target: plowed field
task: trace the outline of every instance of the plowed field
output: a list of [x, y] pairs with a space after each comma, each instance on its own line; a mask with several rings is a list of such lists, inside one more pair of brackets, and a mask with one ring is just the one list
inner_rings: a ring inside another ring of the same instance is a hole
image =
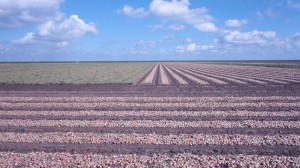
[[256, 67], [250, 67], [223, 65], [206, 64], [186, 63], [164, 63], [158, 64], [139, 82], [139, 85], [177, 85], [181, 86], [194, 85], [198, 86], [223, 85], [248, 85], [267, 84], [265, 85], [274, 84], [288, 84], [292, 83], [296, 84], [300, 84], [300, 77], [299, 70], [287, 69], [274, 68]]
[[0, 90], [0, 167], [127, 167], [271, 167], [300, 167], [300, 71], [286, 69], [189, 63], [164, 63], [156, 65], [141, 79], [133, 85], [1, 85]]

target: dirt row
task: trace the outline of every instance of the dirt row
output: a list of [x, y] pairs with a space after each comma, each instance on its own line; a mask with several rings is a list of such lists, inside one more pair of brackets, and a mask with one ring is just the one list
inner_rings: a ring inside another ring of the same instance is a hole
[[[244, 69], [234, 68], [233, 72], [226, 67], [220, 67], [220, 74], [216, 73], [219, 69], [208, 65], [199, 69], [198, 65], [177, 65], [170, 63], [156, 65], [141, 82], [134, 86], [123, 86], [90, 85], [82, 86], [72, 85], [58, 86], [0, 85], [0, 164], [9, 167], [90, 167], [86, 164], [108, 167], [175, 167], [170, 165], [189, 167], [198, 167], [210, 165], [217, 167], [239, 166], [244, 167], [299, 167], [300, 143], [300, 105], [299, 101], [300, 85], [290, 81], [297, 80], [296, 71], [285, 73], [287, 77], [281, 76], [285, 80], [269, 77], [267, 81], [252, 73], [243, 78], [241, 74]], [[263, 69], [263, 75], [267, 75], [268, 71]], [[270, 74], [278, 72], [272, 69]], [[147, 84], [141, 84], [145, 80]], [[228, 71], [232, 73], [231, 78]], [[283, 81], [288, 84], [279, 83]]]
[[0, 110], [22, 110], [29, 111], [27, 110], [38, 111], [48, 110], [63, 111], [71, 111], [69, 110], [78, 111], [85, 110], [110, 111], [135, 110], [139, 111], [143, 110], [156, 111], [168, 111], [172, 110], [179, 111], [196, 111], [215, 110], [219, 110], [223, 111], [227, 110], [234, 111], [232, 110], [241, 111], [245, 110], [260, 111], [297, 111], [300, 107], [300, 103], [291, 103], [271, 102], [249, 103], [230, 103], [220, 102], [222, 103], [214, 102], [209, 103], [141, 103], [80, 103], [0, 103]]
[[75, 133], [71, 132], [67, 133], [55, 132], [50, 133], [0, 133], [0, 142], [11, 142], [34, 143], [58, 143], [95, 144], [99, 143], [110, 144], [156, 144], [179, 145], [259, 145], [275, 145], [281, 145], [300, 146], [300, 135], [249, 135], [231, 134], [229, 135], [225, 134], [221, 135], [203, 134], [185, 134], [175, 135], [171, 134], [167, 135], [155, 134], [125, 134], [103, 133], [99, 134], [95, 133]]
[[[210, 86], [235, 85], [266, 85], [273, 84], [286, 85], [292, 83], [300, 83], [300, 76], [297, 76], [299, 72], [295, 72], [290, 74], [286, 73], [278, 75], [279, 71], [275, 68], [273, 69], [271, 68], [267, 71], [261, 68], [255, 67], [240, 70], [233, 66], [204, 64], [190, 63], [162, 63], [158, 64], [136, 84], [141, 85], [169, 86]], [[256, 73], [251, 72], [255, 71]]]
[[0, 97], [70, 97], [85, 97], [89, 98], [102, 97], [124, 97], [128, 98], [133, 97], [179, 97], [183, 98], [188, 97], [199, 97], [203, 98], [208, 97], [267, 97], [271, 96], [296, 97], [300, 95], [300, 84], [289, 84], [287, 85], [239, 85], [205, 86], [201, 87], [189, 86], [180, 87], [168, 86], [140, 85], [136, 86], [128, 85], [0, 85]]
[[0, 115], [1, 119], [10, 120], [15, 120], [13, 119], [20, 120], [85, 120], [89, 121], [102, 120], [120, 120], [124, 121], [139, 120], [145, 120], [158, 121], [162, 120], [179, 121], [213, 121], [217, 120], [230, 121], [241, 121], [245, 120], [266, 121], [299, 121], [300, 119], [300, 111], [298, 116], [226, 116], [222, 117], [218, 116], [190, 116], [192, 117], [186, 116], [188, 117], [182, 116], [129, 116], [121, 116], [123, 117], [117, 116], [95, 116], [91, 115], [87, 116], [81, 115], [83, 116], [61, 116], [43, 115], [45, 116], [37, 115], [25, 115], [27, 116], [21, 115]]
[[208, 128], [268, 128], [300, 128], [300, 121], [260, 121], [254, 120], [232, 121], [215, 120], [213, 121], [179, 121], [161, 120], [157, 121], [147, 120], [130, 120], [126, 121], [118, 120], [96, 120], [92, 121], [86, 120], [19, 120], [15, 119], [9, 120], [4, 120], [0, 119], [0, 126], [33, 126], [37, 127], [52, 126], [80, 127], [96, 127], [94, 128], [103, 127], [144, 127], [142, 128], [151, 127], [157, 127], [180, 128], [188, 127], [201, 128], [205, 127]]
[[268, 118], [277, 117], [296, 117], [296, 118], [300, 116], [300, 111], [245, 111], [247, 110], [241, 111], [222, 111], [218, 110], [214, 111], [215, 110], [201, 111], [95, 111], [91, 110], [91, 111], [86, 110], [82, 111], [27, 111], [16, 110], [12, 111], [0, 111], [0, 116], [57, 116], [61, 116], [66, 117], [70, 116], [89, 117], [89, 116], [96, 117], [129, 117], [163, 117], [161, 118], [168, 117], [222, 117], [270, 117]]
[[16, 152], [20, 153], [37, 152], [45, 152], [49, 153], [66, 152], [75, 154], [104, 154], [108, 155], [113, 154], [131, 154], [151, 156], [155, 154], [171, 154], [188, 153], [198, 155], [237, 155], [241, 154], [246, 155], [279, 156], [293, 156], [298, 157], [300, 154], [300, 148], [295, 146], [283, 145], [276, 146], [272, 145], [259, 146], [253, 145], [176, 145], [154, 144], [103, 144], [99, 143], [95, 144], [84, 144], [62, 143], [35, 143], [1, 142], [0, 151], [5, 152]]
[[150, 134], [152, 133], [164, 135], [172, 134], [176, 135], [185, 134], [193, 134], [197, 133], [218, 135], [219, 134], [235, 134], [256, 135], [287, 135], [291, 134], [298, 135], [300, 134], [300, 129], [298, 128], [241, 128], [237, 127], [227, 128], [218, 128], [196, 127], [184, 127], [180, 128], [162, 127], [97, 127], [97, 129], [94, 127], [79, 126], [79, 127], [55, 126], [38, 126], [40, 127], [32, 126], [23, 126], [18, 125], [18, 126], [0, 126], [0, 132], [32, 133], [56, 132], [66, 132], [64, 133], [70, 132], [93, 133], [120, 133], [125, 134], [129, 133], [144, 134]]
[[290, 156], [270, 156], [248, 155], [195, 155], [187, 153], [169, 155], [167, 154], [158, 154], [151, 156], [141, 156], [133, 154], [121, 155], [81, 154], [59, 153], [31, 152], [27, 153], [0, 152], [0, 164], [4, 167], [14, 167], [17, 165], [21, 167], [76, 167], [81, 168], [102, 166], [103, 167], [137, 167], [141, 168], [158, 167], [300, 167], [299, 158]]
[[88, 103], [107, 102], [142, 103], [152, 103], [156, 102], [157, 103], [161, 102], [162, 103], [193, 103], [216, 102], [236, 103], [241, 102], [259, 102], [278, 101], [282, 102], [286, 101], [291, 102], [300, 102], [300, 97], [296, 96], [292, 97], [293, 96], [270, 96], [266, 97], [0, 97], [0, 102], [3, 103], [51, 103], [49, 102], [58, 103], [72, 103], [76, 102], [81, 103]]

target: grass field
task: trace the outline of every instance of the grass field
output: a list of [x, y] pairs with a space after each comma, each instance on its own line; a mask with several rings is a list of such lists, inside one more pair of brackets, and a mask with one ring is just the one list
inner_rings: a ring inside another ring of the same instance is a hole
[[0, 83], [5, 84], [106, 84], [115, 83], [130, 84], [136, 81], [142, 77], [151, 68], [156, 64], [153, 62], [100, 62], [90, 63], [86, 62], [84, 63], [0, 63]]

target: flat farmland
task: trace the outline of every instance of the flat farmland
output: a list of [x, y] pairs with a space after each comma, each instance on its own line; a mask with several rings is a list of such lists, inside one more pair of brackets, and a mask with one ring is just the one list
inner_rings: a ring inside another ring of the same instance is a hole
[[130, 84], [142, 77], [155, 63], [147, 62], [94, 62], [82, 62], [78, 63], [0, 63], [0, 83], [5, 84], [108, 84], [112, 83], [119, 84]]
[[140, 81], [139, 85], [162, 85], [193, 86], [200, 86], [241, 85], [276, 85], [299, 84], [300, 82], [300, 70], [296, 69], [285, 69], [279, 68], [259, 67], [247, 66], [229, 65], [211, 64], [199, 63], [164, 63], [160, 64], [157, 64], [148, 74], [144, 79]]
[[72, 84], [21, 85], [17, 83], [0, 85], [0, 164], [4, 167], [151, 167], [300, 167], [300, 70], [294, 69], [213, 64], [189, 62], [163, 62], [159, 63], [146, 63], [136, 66], [141, 75], [136, 75], [129, 84], [114, 83], [110, 84]]
[[277, 61], [270, 61], [264, 60], [266, 61], [223, 61], [205, 62], [208, 63], [215, 64], [232, 65], [252, 66], [263, 67], [268, 67], [283, 68], [300, 69], [300, 62], [299, 60], [295, 60]]

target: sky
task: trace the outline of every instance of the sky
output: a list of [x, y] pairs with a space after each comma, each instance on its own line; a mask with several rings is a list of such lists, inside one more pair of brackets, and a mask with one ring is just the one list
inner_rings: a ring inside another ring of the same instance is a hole
[[139, 61], [146, 60], [275, 60], [279, 59], [288, 60], [300, 59], [300, 0], [84, 0], [0, 0], [0, 61], [128, 61], [135, 60]]

